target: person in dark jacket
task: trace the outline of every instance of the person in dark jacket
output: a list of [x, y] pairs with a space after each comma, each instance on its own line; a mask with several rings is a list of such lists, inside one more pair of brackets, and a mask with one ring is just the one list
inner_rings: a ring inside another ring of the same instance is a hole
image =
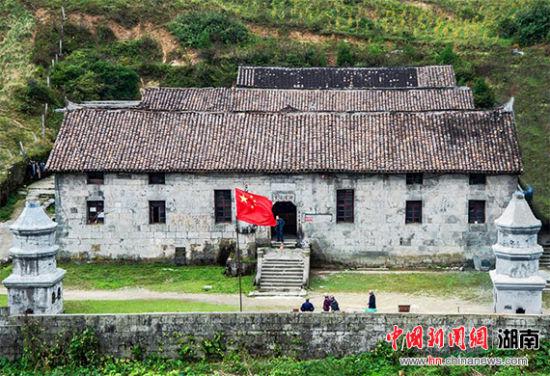
[[330, 311], [331, 301], [329, 296], [327, 294], [324, 298], [323, 305], [323, 310], [324, 312], [328, 312]]
[[340, 310], [339, 307], [339, 305], [337, 301], [333, 295], [330, 299], [331, 301], [330, 305], [331, 311], [335, 312]]
[[368, 307], [367, 312], [375, 312], [377, 311], [376, 304], [376, 298], [373, 291], [371, 289], [369, 292], [369, 296]]
[[276, 233], [277, 241], [280, 242], [284, 242], [283, 234], [285, 223], [284, 219], [283, 219], [278, 216], [276, 216]]
[[312, 312], [314, 311], [314, 307], [312, 303], [309, 300], [309, 298], [306, 298], [304, 303], [302, 304], [301, 309], [300, 307], [301, 312]]

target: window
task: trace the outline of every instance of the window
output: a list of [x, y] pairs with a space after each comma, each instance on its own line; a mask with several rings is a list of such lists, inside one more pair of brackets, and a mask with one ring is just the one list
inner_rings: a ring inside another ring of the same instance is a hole
[[149, 184], [165, 184], [165, 174], [163, 173], [152, 173], [148, 175], [149, 179]]
[[214, 190], [215, 198], [215, 223], [222, 223], [231, 222], [232, 218], [231, 205], [231, 190]]
[[486, 175], [480, 174], [470, 174], [469, 177], [469, 184], [472, 185], [485, 185], [486, 183]]
[[87, 201], [87, 224], [104, 224], [104, 201]]
[[423, 184], [423, 174], [421, 173], [409, 173], [407, 174], [406, 175], [406, 183], [407, 185], [420, 184], [420, 185]]
[[102, 172], [91, 172], [87, 173], [87, 184], [104, 184], [104, 173]]
[[337, 191], [336, 217], [337, 223], [354, 223], [354, 189], [342, 189]]
[[469, 200], [468, 205], [468, 223], [485, 223], [485, 201], [481, 200]]
[[405, 223], [422, 223], [422, 201], [407, 201], [406, 204]]
[[149, 220], [150, 224], [165, 223], [166, 223], [166, 216], [165, 201], [149, 201]]

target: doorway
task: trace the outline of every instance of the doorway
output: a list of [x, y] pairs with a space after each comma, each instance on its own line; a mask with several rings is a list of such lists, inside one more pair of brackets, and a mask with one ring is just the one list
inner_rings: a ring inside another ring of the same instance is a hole
[[[297, 208], [292, 202], [288, 201], [283, 201], [281, 202], [277, 202], [274, 204], [272, 209], [274, 216], [279, 216], [285, 221], [285, 225], [283, 231], [285, 237], [293, 238], [297, 238]], [[273, 226], [271, 233], [274, 239], [276, 232]]]

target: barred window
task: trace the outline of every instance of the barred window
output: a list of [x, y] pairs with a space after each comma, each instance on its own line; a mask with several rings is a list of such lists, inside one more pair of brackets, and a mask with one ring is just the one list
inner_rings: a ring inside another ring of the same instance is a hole
[[405, 223], [422, 223], [422, 201], [406, 201]]
[[337, 223], [354, 223], [354, 189], [341, 189], [337, 191], [336, 219]]
[[481, 200], [469, 200], [468, 205], [468, 223], [485, 223], [485, 201]]
[[215, 223], [224, 223], [231, 222], [232, 218], [231, 195], [231, 190], [214, 190], [215, 198]]
[[162, 223], [166, 223], [166, 214], [165, 201], [149, 201], [149, 223], [152, 224]]
[[419, 184], [419, 185], [423, 184], [423, 174], [421, 173], [409, 173], [407, 174], [406, 175], [406, 184], [408, 185]]
[[87, 201], [87, 224], [104, 224], [104, 201]]
[[149, 176], [149, 184], [165, 184], [165, 174], [163, 173], [150, 173]]
[[486, 183], [486, 175], [482, 174], [470, 174], [469, 177], [469, 184], [472, 185], [485, 185]]
[[87, 184], [97, 184], [99, 185], [104, 184], [104, 173], [102, 172], [88, 172], [87, 175]]

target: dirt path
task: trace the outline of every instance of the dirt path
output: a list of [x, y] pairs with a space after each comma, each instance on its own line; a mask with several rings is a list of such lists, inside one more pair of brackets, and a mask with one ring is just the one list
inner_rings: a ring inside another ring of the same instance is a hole
[[[378, 312], [397, 312], [397, 304], [410, 304], [412, 313], [492, 313], [492, 302], [479, 302], [467, 301], [449, 297], [434, 297], [382, 292], [377, 294]], [[117, 290], [65, 290], [64, 296], [66, 300], [125, 300], [144, 299], [148, 300], [159, 299], [178, 299], [219, 304], [238, 306], [239, 302], [238, 294], [204, 294], [165, 292], [158, 292], [145, 289], [130, 288]], [[296, 297], [253, 297], [243, 296], [243, 308], [248, 311], [272, 311], [287, 312], [300, 306], [304, 299]], [[359, 312], [364, 310], [369, 296], [365, 293], [338, 293], [336, 297], [342, 310], [348, 312]], [[323, 293], [310, 293], [310, 299], [318, 311], [322, 308]], [[6, 294], [5, 289], [0, 289], [0, 294]], [[550, 313], [549, 309], [544, 313]]]

